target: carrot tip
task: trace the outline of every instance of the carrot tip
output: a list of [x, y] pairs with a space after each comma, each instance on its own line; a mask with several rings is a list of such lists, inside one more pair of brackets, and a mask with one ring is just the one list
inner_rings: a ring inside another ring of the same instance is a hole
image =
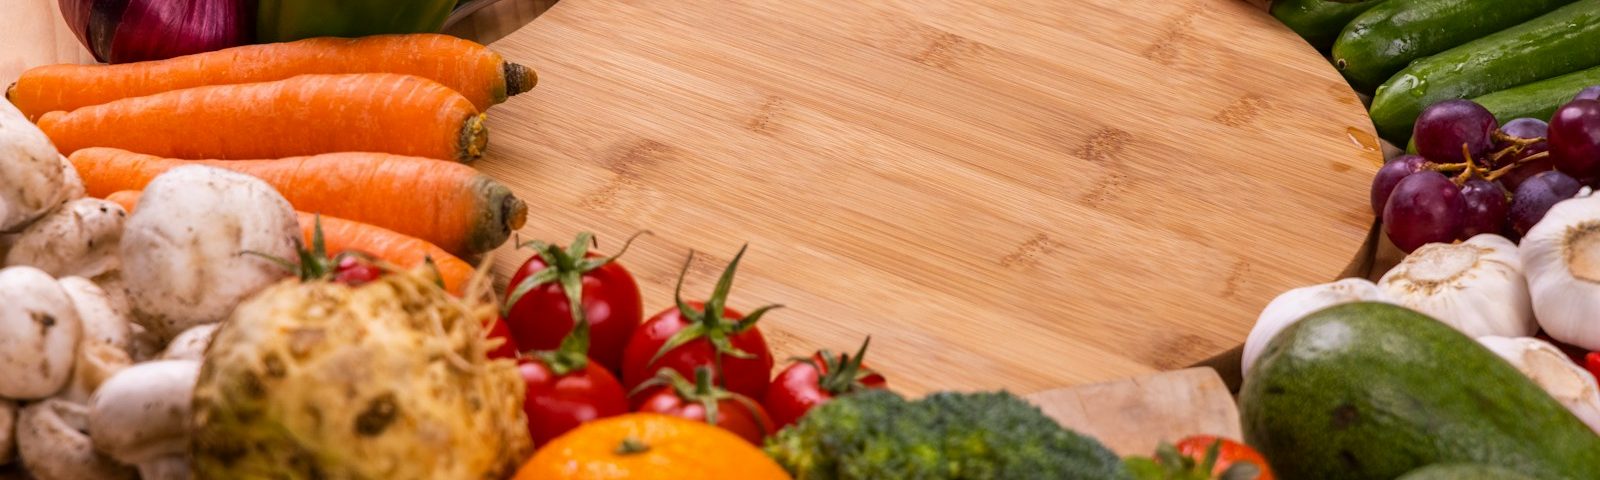
[[479, 114], [468, 118], [464, 123], [459, 135], [460, 149], [457, 160], [463, 163], [470, 162], [481, 157], [486, 149], [488, 141], [488, 131], [484, 123], [486, 114]]
[[512, 96], [529, 91], [537, 85], [538, 79], [537, 72], [532, 69], [522, 65], [510, 62], [504, 62], [503, 66], [506, 96]]
[[516, 230], [521, 228], [526, 224], [527, 208], [526, 203], [514, 196], [506, 196], [502, 206], [504, 218], [511, 230]]

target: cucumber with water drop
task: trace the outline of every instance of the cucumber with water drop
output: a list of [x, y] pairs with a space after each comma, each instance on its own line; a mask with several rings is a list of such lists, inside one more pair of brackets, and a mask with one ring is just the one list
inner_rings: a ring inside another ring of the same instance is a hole
[[1331, 56], [1336, 67], [1358, 91], [1369, 93], [1411, 62], [1519, 24], [1569, 4], [1575, 0], [1520, 0], [1508, 2], [1499, 0], [1390, 0], [1359, 15], [1342, 31], [1332, 47]]
[[1441, 100], [1471, 98], [1513, 87], [1586, 69], [1600, 65], [1600, 0], [1581, 0], [1522, 24], [1464, 44], [1432, 56], [1416, 60], [1376, 90], [1369, 112], [1379, 133], [1398, 145], [1410, 139], [1413, 122], [1425, 107]]

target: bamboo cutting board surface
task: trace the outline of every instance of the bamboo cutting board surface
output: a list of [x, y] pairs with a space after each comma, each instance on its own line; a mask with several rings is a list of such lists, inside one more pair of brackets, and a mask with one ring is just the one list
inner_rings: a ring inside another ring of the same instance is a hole
[[1067, 427], [1095, 438], [1120, 455], [1151, 455], [1162, 442], [1175, 443], [1188, 436], [1202, 434], [1237, 440], [1243, 439], [1238, 409], [1228, 389], [1216, 371], [1202, 367], [1160, 373], [1108, 382], [1055, 389], [1031, 394], [1026, 397], [1040, 407], [1043, 412]]
[[[541, 72], [541, 85], [490, 112], [491, 149], [477, 166], [509, 184], [535, 207], [523, 238], [566, 239], [581, 229], [595, 230], [608, 251], [633, 231], [652, 230], [624, 258], [641, 280], [648, 311], [670, 306], [673, 281], [690, 248], [699, 249], [685, 287], [687, 297], [704, 297], [722, 264], [749, 241], [731, 305], [746, 311], [765, 303], [785, 303], [762, 323], [780, 359], [822, 347], [845, 350], [873, 335], [872, 361], [900, 390], [1007, 388], [1022, 392], [1127, 377], [1191, 364], [1242, 342], [1258, 311], [1276, 292], [1333, 278], [1352, 260], [1370, 225], [1366, 188], [1381, 158], [1360, 102], [1323, 58], [1260, 10], [1237, 0], [1127, 3], [1108, 0], [675, 1], [565, 0], [492, 48]], [[501, 252], [502, 275], [527, 255]]]

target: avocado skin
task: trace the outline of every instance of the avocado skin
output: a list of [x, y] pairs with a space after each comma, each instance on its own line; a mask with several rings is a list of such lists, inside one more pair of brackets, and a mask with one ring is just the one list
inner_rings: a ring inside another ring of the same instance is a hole
[[1362, 302], [1336, 306], [1311, 314], [1275, 336], [1247, 377], [1239, 395], [1245, 440], [1265, 455], [1281, 478], [1354, 479], [1392, 479], [1425, 466], [1441, 463], [1473, 463], [1496, 466], [1541, 479], [1590, 479], [1600, 470], [1600, 437], [1519, 371], [1467, 336], [1421, 313], [1389, 304]]

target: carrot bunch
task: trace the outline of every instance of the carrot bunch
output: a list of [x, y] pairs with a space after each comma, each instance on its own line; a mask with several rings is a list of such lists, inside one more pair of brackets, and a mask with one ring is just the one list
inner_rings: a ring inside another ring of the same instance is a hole
[[479, 158], [488, 145], [484, 109], [532, 88], [538, 79], [534, 73], [473, 42], [439, 34], [376, 35], [357, 39], [319, 38], [285, 43], [245, 46], [157, 61], [114, 65], [52, 65], [26, 71], [4, 96], [40, 127], [78, 171], [89, 195], [136, 203], [137, 192], [162, 172], [187, 164], [204, 164], [256, 176], [276, 188], [301, 214], [308, 239], [312, 216], [319, 215], [330, 250], [360, 250], [397, 265], [410, 267], [432, 259], [452, 290], [462, 286], [473, 270], [462, 258], [473, 258], [503, 244], [526, 220], [526, 206], [506, 186], [463, 164]]

